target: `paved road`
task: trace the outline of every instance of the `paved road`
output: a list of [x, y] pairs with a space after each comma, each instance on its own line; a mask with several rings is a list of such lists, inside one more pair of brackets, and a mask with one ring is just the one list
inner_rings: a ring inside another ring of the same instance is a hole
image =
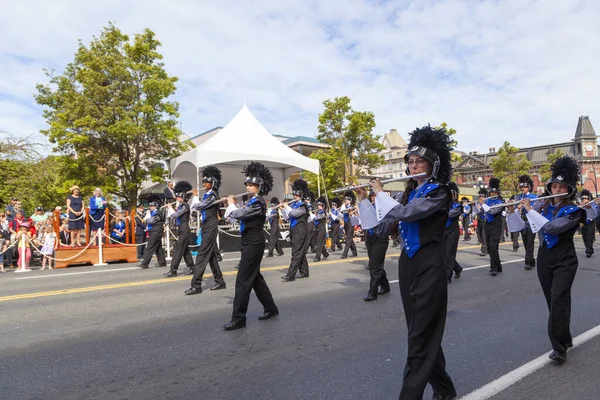
[[[311, 278], [288, 283], [279, 280], [289, 260], [288, 256], [265, 259], [263, 270], [282, 315], [269, 321], [256, 321], [262, 310], [252, 296], [247, 329], [224, 333], [221, 326], [230, 319], [237, 254], [228, 255], [223, 263], [228, 289], [194, 296], [182, 295], [189, 285], [188, 276], [167, 280], [160, 278], [165, 269], [138, 270], [129, 265], [111, 265], [100, 270], [90, 267], [0, 275], [0, 399], [375, 399], [397, 399], [406, 351], [406, 331], [397, 285], [390, 294], [368, 304], [362, 301], [368, 285], [364, 247], [359, 246], [359, 258], [339, 260], [339, 252], [331, 256], [329, 261], [311, 265]], [[494, 279], [487, 272], [488, 258], [479, 257], [477, 246], [460, 242], [459, 262], [470, 269], [450, 285], [448, 319], [444, 343], [449, 372], [462, 396], [550, 351], [546, 330], [547, 311], [535, 272], [523, 270], [522, 252], [512, 253], [510, 243], [500, 247], [505, 272]], [[598, 399], [600, 340], [594, 339], [573, 350], [567, 364], [560, 368], [546, 366], [497, 395], [495, 399]], [[580, 257], [580, 267], [574, 288], [572, 329], [575, 336], [600, 324], [599, 280], [600, 270], [597, 259]], [[391, 248], [386, 266], [390, 279], [397, 280], [397, 254]], [[583, 255], [583, 244], [577, 240], [578, 253]]]

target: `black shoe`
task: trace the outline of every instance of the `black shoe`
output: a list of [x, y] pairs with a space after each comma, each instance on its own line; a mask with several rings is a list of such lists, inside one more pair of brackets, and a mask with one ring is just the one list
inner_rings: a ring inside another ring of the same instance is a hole
[[319, 262], [322, 260], [318, 258], [315, 258], [314, 257], [313, 262]]
[[277, 256], [283, 256], [284, 255], [283, 251], [282, 253], [277, 253]]
[[191, 268], [187, 268], [189, 269], [185, 272], [184, 273], [185, 276], [193, 275], [194, 273], [193, 269]]
[[177, 275], [177, 271], [170, 270], [170, 271], [162, 275], [166, 278], [176, 277]]
[[212, 291], [217, 290], [226, 289], [226, 283], [224, 282], [220, 283], [216, 283], [209, 289]]
[[568, 349], [573, 347], [573, 342], [571, 341], [566, 344], [566, 348]]
[[348, 257], [343, 255], [339, 258], [344, 259], [346, 259]]
[[454, 272], [454, 277], [455, 279], [459, 279], [462, 273], [463, 269], [464, 268], [460, 268], [460, 270]]
[[592, 255], [590, 254], [586, 254], [586, 258], [591, 258]]
[[167, 265], [166, 264], [162, 265], [158, 265], [157, 263], [156, 268], [160, 268], [167, 267]]
[[230, 331], [239, 329], [247, 327], [245, 322], [237, 322], [231, 321], [223, 326], [225, 331]]
[[567, 357], [566, 353], [562, 353], [555, 350], [549, 355], [549, 357], [555, 364], [561, 365], [565, 363], [567, 358]]
[[285, 282], [295, 281], [296, 278], [291, 278], [287, 275], [285, 275], [280, 278]]
[[269, 258], [275, 257], [272, 255], [274, 254], [268, 254], [264, 257]]
[[278, 309], [274, 311], [266, 311], [261, 315], [258, 318], [258, 320], [267, 320], [271, 318], [279, 315]]
[[217, 258], [217, 262], [222, 262], [223, 260], [222, 256], [219, 255]]
[[451, 400], [455, 399], [457, 395], [455, 391], [453, 394], [445, 395], [434, 393], [432, 400]]
[[149, 267], [148, 265], [138, 264], [137, 267], [141, 269], [148, 269]]
[[490, 275], [493, 276], [497, 276], [497, 271], [492, 270], [491, 272], [490, 270]]
[[202, 292], [202, 287], [200, 286], [198, 287], [192, 287], [184, 292], [186, 295], [190, 295], [201, 294]]
[[234, 268], [239, 270], [239, 264], [234, 267]]
[[385, 290], [383, 289], [379, 289], [378, 293], [376, 294], [380, 295], [384, 295], [390, 293], [390, 289]]
[[357, 257], [357, 253], [354, 253], [349, 256], [351, 257]]
[[327, 256], [325, 256], [321, 259], [324, 261], [326, 261], [328, 259], [329, 255]]
[[308, 278], [310, 276], [307, 274], [298, 274], [296, 277], [296, 279]]
[[527, 263], [524, 267], [525, 270], [531, 270], [532, 268], [532, 266], [531, 265], [527, 265]]
[[518, 251], [518, 248], [512, 248], [514, 249], [511, 251], [516, 252]]
[[366, 302], [370, 302], [371, 301], [377, 300], [377, 296], [375, 295], [373, 295], [369, 293], [365, 298], [364, 296], [363, 300]]
[[497, 270], [498, 273], [502, 273], [503, 271], [502, 267], [499, 267]]

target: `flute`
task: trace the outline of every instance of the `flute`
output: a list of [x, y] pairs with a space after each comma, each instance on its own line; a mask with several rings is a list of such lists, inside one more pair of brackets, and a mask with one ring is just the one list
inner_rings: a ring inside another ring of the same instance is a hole
[[[423, 177], [427, 175], [427, 173], [420, 173], [413, 175], [409, 175], [397, 178], [393, 178], [381, 181], [381, 184], [385, 184], [400, 181]], [[360, 188], [365, 188], [371, 186], [371, 183], [366, 183], [368, 184], [364, 184], [355, 186], [350, 186], [343, 188], [337, 189], [332, 191], [332, 193], [339, 193], [343, 192], [347, 190], [354, 190]]]
[[[223, 202], [227, 200], [227, 197], [224, 198], [220, 199], [219, 199], [212, 202], [209, 207]], [[251, 195], [251, 193], [247, 192], [243, 192], [245, 193], [242, 193], [234, 195], [232, 196], [235, 198], [241, 197], [245, 195]]]
[[300, 201], [302, 200], [291, 199], [291, 200], [284, 202], [272, 207], [267, 208], [267, 212], [268, 211], [281, 207], [279, 206], [283, 204], [285, 205], [288, 205], [296, 201]]
[[[549, 199], [559, 197], [563, 197], [568, 195], [568, 193], [562, 193], [560, 194], [552, 195], [540, 197], [533, 199], [531, 199], [531, 203], [536, 201]], [[507, 203], [491, 206], [490, 209], [494, 208], [510, 206], [513, 206], [521, 204], [521, 201]]]
[[[465, 204], [468, 205], [474, 205], [478, 203], [480, 201], [478, 200], [474, 200]], [[498, 196], [493, 196], [485, 198], [485, 199], [489, 199], [492, 200], [498, 198]]]

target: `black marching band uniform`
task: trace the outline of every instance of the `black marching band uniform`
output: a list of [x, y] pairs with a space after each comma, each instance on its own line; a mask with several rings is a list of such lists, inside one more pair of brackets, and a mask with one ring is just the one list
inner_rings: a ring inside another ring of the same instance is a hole
[[469, 230], [471, 219], [472, 207], [469, 203], [469, 199], [465, 197], [461, 199], [463, 211], [462, 216], [462, 224], [464, 236], [464, 241], [471, 241], [471, 236]]
[[447, 282], [451, 284], [453, 271], [455, 278], [459, 278], [463, 269], [456, 260], [457, 249], [460, 237], [459, 220], [460, 217], [463, 212], [463, 206], [458, 201], [459, 187], [453, 182], [449, 182], [448, 186], [451, 192], [453, 201], [448, 213], [448, 217], [443, 235], [444, 249], [444, 256], [447, 266]]
[[344, 249], [341, 258], [343, 259], [347, 258], [349, 250], [351, 251], [351, 257], [357, 257], [357, 251], [356, 246], [354, 242], [354, 228], [351, 216], [351, 211], [355, 210], [355, 203], [356, 197], [353, 191], [349, 190], [345, 192], [345, 202], [342, 206], [340, 210], [343, 215], [344, 227], [344, 239], [345, 237]]
[[177, 276], [179, 265], [183, 257], [188, 270], [185, 274], [190, 274], [193, 270], [194, 263], [189, 246], [192, 242], [193, 235], [189, 227], [190, 209], [188, 202], [191, 196], [192, 185], [186, 181], [180, 181], [176, 183], [174, 190], [177, 203], [177, 208], [169, 218], [174, 221], [177, 228], [177, 241], [174, 248], [170, 265], [170, 270], [163, 275], [168, 278]]
[[493, 277], [502, 272], [502, 267], [499, 254], [499, 245], [503, 227], [502, 214], [503, 207], [501, 207], [503, 201], [500, 195], [500, 179], [496, 178], [490, 178], [489, 183], [490, 188], [489, 191], [490, 197], [484, 199], [482, 204], [478, 205], [478, 214], [484, 218], [485, 222], [484, 227], [484, 231], [487, 248], [490, 258], [490, 273]]
[[340, 199], [336, 197], [331, 200], [331, 209], [329, 215], [329, 219], [331, 226], [331, 251], [334, 252], [337, 250], [342, 250], [340, 239], [340, 224], [342, 216], [339, 210], [341, 203]]
[[[553, 351], [549, 356], [551, 360], [558, 364], [565, 363], [567, 356], [567, 349], [572, 347], [572, 338], [570, 330], [571, 302], [571, 289], [578, 266], [578, 261], [573, 238], [580, 222], [595, 218], [598, 214], [590, 207], [580, 208], [573, 203], [580, 171], [576, 161], [567, 155], [556, 160], [551, 166], [552, 176], [546, 187], [546, 195], [557, 194], [552, 192], [552, 187], [565, 185], [568, 190], [568, 196], [536, 201], [527, 212], [528, 221], [534, 234], [540, 232], [540, 246], [538, 250], [537, 265], [538, 277], [549, 309], [548, 332]], [[510, 225], [510, 231], [519, 231], [523, 229], [525, 224], [519, 215], [509, 210], [507, 221]]]
[[272, 197], [270, 201], [269, 209], [267, 211], [267, 218], [269, 225], [269, 240], [268, 253], [266, 257], [273, 257], [274, 250], [276, 250], [278, 256], [282, 256], [284, 253], [281, 244], [279, 243], [280, 231], [280, 220], [279, 201], [277, 197]]
[[137, 249], [137, 256], [138, 260], [143, 259], [145, 246], [146, 236], [146, 225], [144, 221], [144, 213], [142, 204], [138, 204], [135, 216], [135, 242], [138, 246]]
[[202, 241], [199, 248], [194, 267], [194, 272], [190, 289], [185, 291], [185, 295], [192, 295], [202, 293], [202, 283], [203, 277], [207, 264], [209, 264], [214, 278], [214, 284], [209, 290], [214, 290], [225, 289], [226, 285], [218, 261], [219, 252], [217, 247], [218, 229], [218, 213], [220, 206], [218, 190], [220, 186], [222, 177], [221, 172], [216, 166], [206, 166], [203, 170], [203, 182], [206, 191], [202, 198], [203, 199], [191, 207], [195, 210], [201, 212], [202, 216]]
[[[485, 215], [477, 213], [478, 208], [475, 203], [472, 209], [472, 213], [477, 221], [476, 233], [479, 245], [481, 245], [480, 250], [480, 256], [486, 256], [488, 252], [486, 236], [485, 235]], [[486, 188], [481, 188], [478, 193], [478, 198], [485, 198], [488, 196], [488, 192]]]
[[[535, 235], [532, 231], [527, 220], [527, 215], [521, 207], [519, 213], [525, 223], [524, 229], [520, 232], [522, 239], [523, 245], [525, 248], [525, 269], [529, 270], [535, 267], [534, 247], [535, 245]], [[527, 175], [523, 175], [519, 177], [519, 187], [522, 191], [522, 194], [514, 196], [515, 201], [519, 201], [525, 199], [534, 199], [538, 197], [537, 195], [531, 193], [533, 186], [533, 180]]]
[[327, 221], [328, 215], [326, 211], [326, 207], [327, 203], [325, 197], [319, 197], [317, 200], [317, 210], [314, 215], [312, 223], [314, 227], [315, 255], [314, 262], [318, 262], [322, 260], [326, 260], [329, 256], [326, 246], [326, 241]]
[[314, 244], [315, 234], [313, 222], [314, 214], [312, 208], [312, 202], [314, 199], [314, 194], [309, 189], [308, 192], [304, 195], [303, 199], [306, 205], [308, 210], [307, 229], [307, 234], [304, 249], [305, 254], [308, 253], [310, 247], [314, 252]]
[[[585, 253], [587, 258], [590, 258], [594, 253], [594, 249], [593, 244], [595, 240], [595, 232], [596, 226], [594, 218], [586, 218], [586, 222], [582, 224], [581, 229], [581, 233], [582, 237], [585, 247]], [[593, 197], [590, 191], [586, 189], [583, 189], [580, 194], [580, 201], [582, 206], [592, 207], [592, 208], [596, 209], [595, 205], [592, 203]]]
[[[382, 221], [386, 226], [378, 229], [379, 233], [375, 233], [375, 229], [367, 229], [365, 235], [365, 245], [367, 249], [368, 259], [368, 268], [370, 276], [370, 281], [368, 293], [363, 299], [365, 301], [372, 301], [377, 299], [379, 295], [383, 295], [390, 292], [390, 286], [384, 266], [387, 249], [389, 245], [389, 235], [392, 224]], [[372, 191], [370, 197], [371, 204], [375, 209], [375, 197]]]
[[290, 232], [292, 252], [290, 264], [287, 274], [280, 278], [284, 281], [293, 281], [297, 278], [305, 278], [309, 277], [309, 269], [305, 249], [307, 234], [308, 207], [303, 200], [304, 196], [308, 193], [308, 184], [302, 179], [296, 179], [292, 185], [292, 189], [295, 200], [291, 205], [286, 205], [286, 213], [290, 223]]
[[165, 221], [164, 212], [158, 208], [161, 204], [161, 199], [159, 195], [151, 195], [148, 197], [149, 203], [149, 210], [145, 216], [146, 230], [148, 233], [148, 239], [145, 247], [143, 260], [137, 266], [143, 269], [148, 269], [151, 258], [155, 254], [158, 262], [157, 267], [166, 267], [166, 262], [164, 250], [162, 245], [162, 241]]
[[263, 196], [268, 194], [272, 190], [273, 178], [271, 173], [262, 163], [252, 162], [242, 170], [246, 176], [245, 185], [258, 185], [258, 192], [252, 195], [244, 206], [239, 209], [233, 204], [229, 205], [226, 211], [226, 217], [230, 216], [240, 222], [240, 229], [242, 240], [242, 252], [236, 279], [232, 318], [230, 322], [224, 326], [224, 330], [234, 330], [246, 327], [246, 315], [250, 296], [252, 288], [264, 309], [263, 315], [259, 316], [258, 320], [266, 320], [278, 315], [279, 312], [271, 293], [260, 271], [260, 265], [264, 254], [265, 244], [263, 229], [266, 216], [266, 205]]
[[446, 265], [444, 261], [443, 234], [451, 202], [450, 190], [443, 182], [448, 182], [451, 174], [450, 154], [451, 150], [451, 141], [444, 129], [437, 129], [426, 126], [412, 131], [405, 160], [408, 164], [410, 156], [416, 155], [428, 161], [432, 168], [431, 176], [421, 184], [411, 178], [408, 182], [400, 204], [382, 191], [376, 194], [375, 208], [365, 199], [359, 203], [363, 229], [374, 229], [379, 235], [387, 235], [387, 226], [380, 221], [400, 222], [400, 232], [404, 241], [404, 246], [399, 261], [399, 284], [408, 330], [408, 351], [400, 400], [421, 400], [427, 383], [432, 385], [435, 399], [453, 399], [457, 395], [452, 381], [445, 369], [445, 358], [441, 345], [446, 320], [447, 300]]

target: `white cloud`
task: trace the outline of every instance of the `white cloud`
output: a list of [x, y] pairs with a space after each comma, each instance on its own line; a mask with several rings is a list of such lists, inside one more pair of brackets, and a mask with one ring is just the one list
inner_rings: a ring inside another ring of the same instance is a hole
[[40, 108], [33, 103], [35, 84], [45, 81], [41, 68], [61, 69], [71, 60], [80, 38], [86, 43], [111, 20], [128, 35], [140, 32], [148, 26], [162, 42], [167, 71], [180, 78], [176, 100], [180, 102], [184, 130], [192, 135], [229, 122], [245, 101], [271, 132], [289, 135], [314, 135], [323, 100], [336, 96], [349, 95], [355, 108], [375, 112], [378, 134], [395, 127], [402, 133], [429, 122], [435, 124], [445, 121], [458, 130], [459, 148], [478, 151], [500, 146], [505, 139], [518, 147], [571, 140], [579, 116], [589, 114], [600, 130], [600, 114], [594, 114], [600, 103], [598, 66], [600, 62], [599, 24], [600, 5], [592, 1], [551, 2], [538, 0], [478, 1], [456, 0], [452, 1], [416, 0], [409, 2], [341, 1], [290, 1], [220, 2], [173, 0], [169, 1], [130, 1], [107, 0], [102, 2], [50, 1], [9, 2], [0, 18], [0, 130], [19, 134], [44, 128]]

